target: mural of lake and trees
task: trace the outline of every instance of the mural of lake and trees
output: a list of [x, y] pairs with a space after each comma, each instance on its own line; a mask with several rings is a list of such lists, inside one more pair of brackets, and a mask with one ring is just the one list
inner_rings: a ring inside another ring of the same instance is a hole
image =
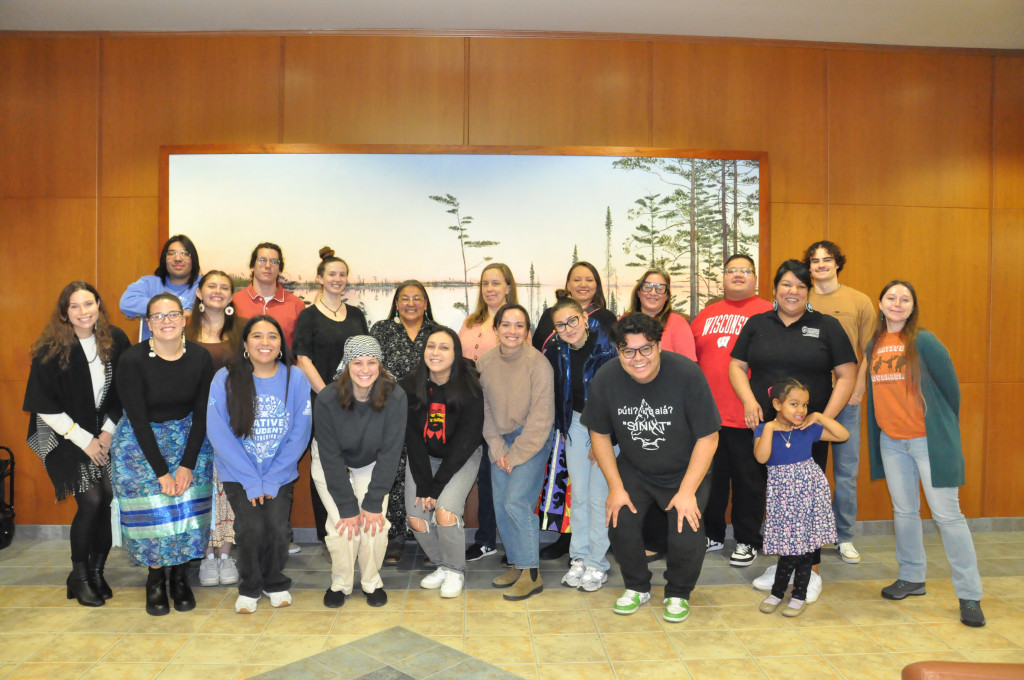
[[187, 233], [196, 243], [204, 270], [220, 268], [236, 277], [236, 287], [248, 284], [248, 255], [258, 241], [278, 242], [284, 250], [286, 287], [312, 304], [319, 247], [329, 244], [351, 267], [346, 301], [362, 308], [370, 324], [386, 316], [396, 283], [412, 277], [425, 283], [437, 321], [457, 329], [475, 301], [480, 271], [492, 260], [508, 264], [516, 278], [519, 298], [535, 320], [552, 302], [572, 262], [587, 259], [601, 271], [610, 310], [625, 313], [633, 285], [646, 268], [662, 268], [672, 275], [674, 309], [692, 317], [711, 299], [721, 296], [722, 261], [733, 252], [758, 253], [760, 180], [758, 160], [629, 156], [563, 156], [543, 155], [283, 153], [171, 153], [168, 157], [168, 234]]

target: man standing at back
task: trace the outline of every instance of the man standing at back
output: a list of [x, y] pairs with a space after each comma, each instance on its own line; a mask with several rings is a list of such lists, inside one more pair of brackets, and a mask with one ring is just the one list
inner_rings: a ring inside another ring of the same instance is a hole
[[691, 324], [696, 346], [697, 362], [707, 379], [722, 421], [711, 477], [711, 491], [705, 514], [707, 552], [723, 549], [726, 528], [725, 515], [732, 489], [732, 524], [737, 545], [730, 558], [730, 564], [739, 567], [748, 566], [753, 562], [762, 546], [761, 527], [765, 507], [766, 467], [754, 459], [752, 431], [745, 424], [743, 406], [732, 388], [728, 373], [730, 355], [738, 335], [750, 316], [771, 310], [771, 304], [755, 296], [756, 270], [752, 258], [744, 254], [733, 254], [725, 263], [724, 277], [725, 299], [705, 307]]
[[858, 563], [861, 558], [852, 541], [857, 512], [857, 480], [859, 465], [861, 401], [864, 395], [867, 364], [864, 352], [876, 324], [874, 306], [868, 296], [839, 282], [838, 276], [845, 266], [846, 258], [837, 244], [826, 240], [814, 243], [806, 250], [803, 262], [811, 272], [813, 288], [809, 293], [809, 301], [815, 310], [834, 317], [840, 322], [858, 356], [858, 370], [854, 390], [849, 401], [835, 419], [851, 433], [849, 439], [842, 443], [833, 443], [833, 473], [835, 484], [833, 503], [837, 532], [837, 549], [842, 560], [848, 563]]

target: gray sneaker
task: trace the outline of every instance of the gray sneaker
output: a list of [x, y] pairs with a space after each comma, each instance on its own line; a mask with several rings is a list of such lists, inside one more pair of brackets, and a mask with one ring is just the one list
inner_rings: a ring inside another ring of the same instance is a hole
[[239, 582], [239, 573], [236, 564], [235, 559], [230, 557], [224, 557], [220, 559], [219, 578], [220, 585], [230, 585]]
[[983, 627], [986, 623], [985, 618], [980, 606], [980, 602], [976, 600], [970, 600], [960, 599], [959, 602], [960, 607], [961, 623], [971, 627]]
[[909, 596], [921, 596], [926, 594], [925, 583], [923, 582], [918, 583], [897, 579], [894, 583], [882, 589], [881, 594], [883, 598], [891, 600], [902, 600]]
[[220, 585], [219, 562], [221, 561], [212, 554], [207, 556], [200, 562], [199, 575], [200, 585], [206, 587]]

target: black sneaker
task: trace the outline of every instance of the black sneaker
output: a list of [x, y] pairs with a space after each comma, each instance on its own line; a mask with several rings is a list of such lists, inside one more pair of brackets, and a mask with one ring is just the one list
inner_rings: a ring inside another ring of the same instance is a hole
[[901, 600], [911, 595], [918, 596], [926, 595], [925, 583], [910, 582], [899, 579], [892, 584], [882, 589], [881, 594], [883, 598], [891, 600]]
[[496, 554], [496, 549], [479, 543], [473, 543], [466, 551], [466, 561], [477, 561], [488, 555]]
[[344, 603], [346, 595], [341, 591], [334, 591], [330, 588], [328, 588], [325, 593], [323, 600], [324, 606], [330, 608], [340, 608]]
[[376, 607], [384, 606], [388, 600], [388, 596], [383, 588], [378, 588], [370, 593], [365, 593], [366, 602], [369, 606]]
[[735, 566], [742, 567], [750, 565], [756, 559], [757, 551], [753, 546], [743, 543], [738, 543], [734, 551], [730, 557], [730, 565]]
[[980, 606], [980, 602], [976, 600], [959, 599], [960, 609], [961, 623], [971, 627], [983, 627], [986, 623], [985, 618]]

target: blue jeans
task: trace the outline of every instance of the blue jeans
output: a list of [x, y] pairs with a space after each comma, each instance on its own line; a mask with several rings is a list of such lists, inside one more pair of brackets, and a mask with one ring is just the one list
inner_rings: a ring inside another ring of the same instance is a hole
[[847, 404], [836, 417], [836, 421], [848, 430], [850, 435], [846, 442], [832, 444], [833, 462], [833, 471], [835, 486], [832, 505], [837, 529], [837, 543], [852, 541], [857, 512], [857, 480], [859, 467], [861, 406]]
[[[540, 454], [550, 450], [552, 438], [550, 434], [547, 441], [538, 452], [525, 462], [514, 467], [510, 473], [503, 472], [495, 463], [491, 463], [491, 477], [495, 516], [498, 533], [506, 552], [509, 564], [521, 569], [539, 567], [539, 528], [535, 512], [543, 481], [548, 456]], [[506, 445], [512, 445], [522, 428], [514, 432], [504, 435]]]
[[932, 487], [927, 438], [903, 440], [892, 439], [882, 431], [880, 442], [881, 455], [890, 494], [893, 504], [897, 559], [899, 566], [898, 578], [915, 583], [923, 583], [926, 579], [926, 558], [920, 514], [920, 497], [919, 484], [923, 488], [932, 516], [939, 528], [947, 559], [951, 567], [954, 590], [959, 599], [981, 600], [982, 586], [973, 542], [969, 528], [959, 506], [958, 487]]
[[589, 430], [579, 423], [580, 414], [574, 411], [565, 444], [565, 455], [571, 488], [570, 515], [571, 537], [569, 557], [582, 559], [585, 566], [605, 571], [611, 567], [605, 556], [609, 548], [608, 530], [605, 526], [605, 504], [609, 489], [605, 478], [598, 465], [589, 460], [590, 442]]

